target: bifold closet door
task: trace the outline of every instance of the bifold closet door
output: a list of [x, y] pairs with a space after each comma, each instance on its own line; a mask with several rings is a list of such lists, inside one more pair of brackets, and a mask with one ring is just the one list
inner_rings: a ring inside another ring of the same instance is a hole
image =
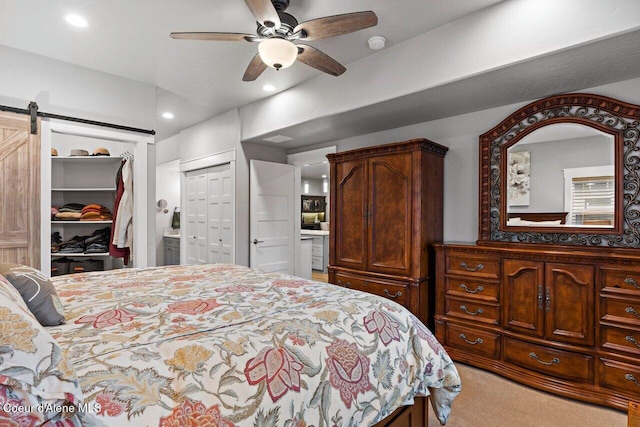
[[200, 171], [187, 172], [187, 210], [186, 214], [187, 224], [187, 264], [203, 264], [208, 262], [207, 243], [207, 217], [208, 213], [207, 204], [207, 171]]
[[233, 171], [230, 163], [218, 166], [207, 169], [207, 175], [208, 211], [207, 215], [208, 233], [208, 261], [211, 263], [233, 263], [234, 244], [233, 239], [234, 215], [234, 208], [233, 204], [234, 196], [234, 188]]
[[0, 261], [25, 264], [39, 269], [41, 265], [40, 235], [41, 207], [40, 175], [41, 165], [40, 118], [37, 122], [37, 135], [30, 134], [30, 116], [4, 112], [0, 112]]

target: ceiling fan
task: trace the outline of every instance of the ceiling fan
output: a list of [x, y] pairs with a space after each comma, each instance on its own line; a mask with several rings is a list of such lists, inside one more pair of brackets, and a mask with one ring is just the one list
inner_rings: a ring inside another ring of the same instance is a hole
[[277, 70], [291, 66], [296, 59], [316, 69], [335, 76], [341, 75], [346, 69], [343, 65], [321, 51], [311, 46], [296, 42], [320, 40], [349, 33], [377, 25], [378, 20], [376, 14], [371, 11], [358, 12], [329, 16], [300, 23], [291, 15], [284, 12], [289, 5], [289, 0], [244, 0], [257, 20], [257, 34], [206, 32], [171, 32], [171, 37], [175, 39], [218, 41], [258, 42], [258, 52], [250, 62], [243, 76], [243, 81], [255, 81], [269, 65]]

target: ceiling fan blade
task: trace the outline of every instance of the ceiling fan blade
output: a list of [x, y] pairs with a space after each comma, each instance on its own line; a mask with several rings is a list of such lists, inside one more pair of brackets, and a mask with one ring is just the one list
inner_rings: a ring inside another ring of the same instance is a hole
[[295, 27], [294, 33], [303, 30], [305, 34], [299, 40], [318, 40], [345, 34], [367, 28], [377, 25], [378, 19], [375, 13], [371, 11], [358, 12], [324, 17], [312, 20], [301, 23]]
[[261, 59], [259, 54], [256, 54], [249, 64], [242, 79], [244, 81], [254, 81], [266, 70], [267, 66]]
[[254, 35], [249, 34], [233, 33], [205, 32], [173, 32], [169, 35], [175, 39], [195, 40], [216, 41], [252, 41], [258, 37]]
[[267, 27], [276, 29], [280, 28], [281, 22], [278, 14], [274, 6], [270, 0], [245, 0], [248, 7], [256, 18], [258, 22]]
[[298, 54], [297, 59], [310, 66], [324, 72], [335, 76], [339, 76], [346, 71], [346, 68], [335, 60], [321, 51], [311, 46], [298, 44]]

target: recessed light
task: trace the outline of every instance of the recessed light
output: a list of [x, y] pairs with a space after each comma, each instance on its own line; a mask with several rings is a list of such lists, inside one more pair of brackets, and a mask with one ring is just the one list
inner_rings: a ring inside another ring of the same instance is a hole
[[267, 84], [263, 86], [263, 90], [268, 92], [272, 92], [276, 90], [275, 86], [270, 84]]
[[77, 15], [70, 14], [65, 16], [65, 21], [71, 25], [78, 27], [87, 27], [88, 23], [86, 19], [82, 17]]
[[327, 178], [327, 175], [324, 174], [320, 176], [323, 178]]
[[174, 115], [170, 112], [164, 112], [162, 115], [163, 118], [168, 119], [173, 119], [174, 117]]

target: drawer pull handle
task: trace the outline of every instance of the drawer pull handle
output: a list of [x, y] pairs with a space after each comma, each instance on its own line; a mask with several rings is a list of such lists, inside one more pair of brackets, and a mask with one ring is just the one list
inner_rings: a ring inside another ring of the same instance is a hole
[[629, 381], [633, 382], [638, 386], [640, 386], [640, 384], [636, 378], [631, 374], [627, 373], [626, 375], [625, 373], [625, 379]]
[[460, 308], [461, 310], [470, 315], [475, 316], [476, 316], [483, 313], [483, 309], [482, 308], [478, 308], [475, 312], [471, 312], [467, 309], [466, 305], [461, 305]]
[[531, 358], [535, 360], [541, 364], [547, 366], [549, 366], [553, 364], [558, 364], [560, 363], [560, 359], [556, 357], [555, 357], [549, 362], [547, 362], [540, 360], [538, 356], [533, 352], [532, 352], [529, 354], [530, 358]]
[[632, 336], [627, 336], [626, 335], [625, 340], [633, 344], [637, 347], [640, 348], [640, 345], [636, 339]]
[[462, 333], [458, 336], [462, 339], [467, 343], [471, 345], [483, 344], [483, 342], [482, 338], [478, 338], [474, 341], [472, 341], [468, 340], [464, 333]]
[[469, 271], [473, 272], [481, 270], [485, 267], [484, 266], [483, 264], [479, 264], [475, 267], [470, 267], [465, 263], [467, 262], [462, 262], [461, 265], [464, 268], [468, 271]]
[[397, 298], [402, 296], [402, 292], [401, 291], [397, 291], [396, 294], [392, 295], [391, 294], [387, 289], [384, 289], [384, 293], [386, 297], [391, 298]]
[[337, 280], [337, 282], [338, 286], [345, 287], [345, 288], [349, 288], [351, 287], [351, 283], [350, 282], [346, 282], [344, 285], [341, 280]]
[[633, 278], [629, 277], [624, 280], [624, 282], [633, 286], [639, 289], [640, 289], [640, 286]]
[[484, 290], [483, 286], [480, 285], [474, 290], [469, 289], [464, 283], [462, 283], [460, 284], [460, 288], [461, 288], [467, 292], [473, 294], [475, 294]]
[[631, 313], [635, 315], [635, 316], [640, 318], [640, 313], [637, 312], [634, 308], [630, 306], [631, 307], [627, 307], [625, 310], [626, 313]]

